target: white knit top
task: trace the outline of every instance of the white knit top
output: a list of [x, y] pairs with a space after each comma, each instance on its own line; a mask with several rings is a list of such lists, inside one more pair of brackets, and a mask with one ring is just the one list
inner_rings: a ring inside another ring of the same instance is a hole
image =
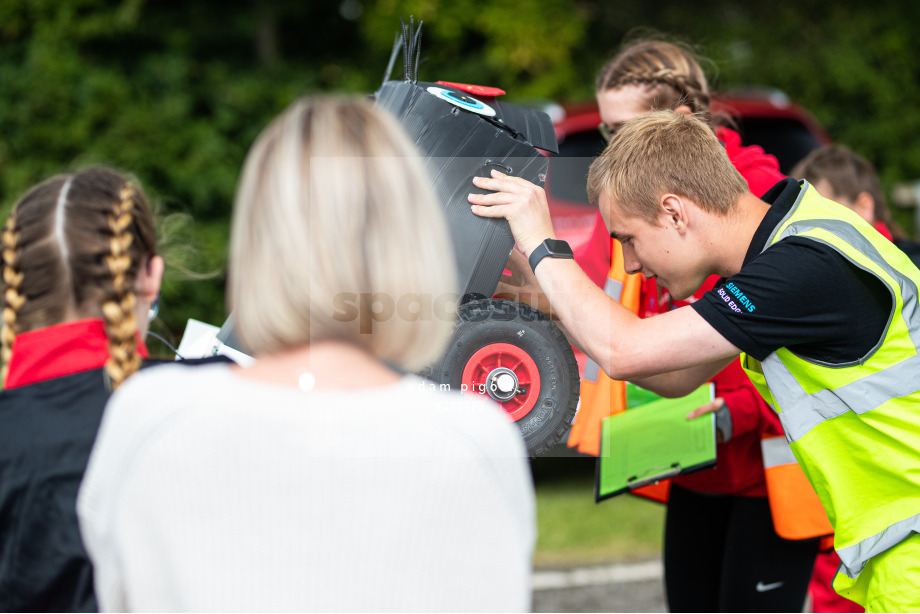
[[95, 585], [101, 608], [111, 611], [524, 611], [530, 608], [531, 559], [535, 536], [533, 489], [520, 434], [499, 407], [480, 399], [432, 390], [430, 382], [409, 376], [390, 386], [364, 390], [303, 392], [242, 377], [222, 365], [193, 368], [172, 365], [153, 368], [132, 377], [110, 400], [77, 502], [82, 534], [95, 568]]

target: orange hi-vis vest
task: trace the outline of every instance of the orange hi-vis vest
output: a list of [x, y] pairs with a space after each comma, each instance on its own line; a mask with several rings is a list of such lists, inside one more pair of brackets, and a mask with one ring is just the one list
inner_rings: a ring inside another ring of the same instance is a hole
[[[833, 530], [824, 508], [817, 494], [800, 467], [785, 437], [781, 436], [765, 436], [761, 441], [761, 445], [768, 498], [775, 531], [782, 538], [789, 540], [800, 540], [818, 537], [832, 538]], [[832, 543], [823, 543], [821, 549], [829, 549], [832, 545]]]
[[[626, 410], [626, 382], [611, 379], [600, 368], [598, 364], [589, 357], [585, 366], [580, 389], [580, 405], [571, 429], [567, 446], [576, 448], [579, 452], [595, 456], [599, 455], [601, 424], [604, 418]], [[604, 289], [607, 295], [635, 313], [639, 311], [642, 276], [638, 274], [627, 274], [624, 267], [624, 261], [621, 243], [614, 239], [612, 243], [611, 255], [612, 261]]]

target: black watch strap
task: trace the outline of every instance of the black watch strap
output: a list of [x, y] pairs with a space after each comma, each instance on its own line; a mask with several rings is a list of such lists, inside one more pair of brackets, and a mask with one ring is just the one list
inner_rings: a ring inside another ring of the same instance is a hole
[[546, 239], [532, 252], [529, 258], [529, 264], [534, 273], [536, 267], [541, 260], [546, 257], [574, 259], [574, 255], [570, 247], [567, 242], [561, 240], [551, 239]]

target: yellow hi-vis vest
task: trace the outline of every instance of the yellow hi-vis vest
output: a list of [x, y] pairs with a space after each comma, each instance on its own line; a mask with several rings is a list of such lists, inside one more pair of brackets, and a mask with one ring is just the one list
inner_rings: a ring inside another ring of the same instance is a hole
[[783, 347], [760, 362], [742, 354], [742, 365], [764, 397], [778, 413], [792, 451], [818, 495], [835, 530], [835, 546], [847, 575], [854, 579], [869, 560], [920, 530], [920, 305], [918, 301], [919, 272], [906, 255], [853, 212], [820, 196], [807, 182], [801, 182], [802, 190], [788, 215], [777, 225], [764, 249], [789, 236], [804, 237], [831, 247], [852, 263], [880, 279], [890, 291], [892, 307], [887, 327], [875, 347], [859, 360], [844, 364], [828, 364], [804, 358]]
[[[626, 382], [610, 379], [594, 361], [588, 358], [585, 366], [580, 389], [580, 405], [571, 429], [567, 445], [576, 448], [579, 452], [596, 456], [599, 454], [601, 425], [602, 419], [626, 410]], [[604, 289], [607, 295], [635, 313], [638, 313], [642, 278], [641, 274], [629, 274], [625, 271], [622, 247], [618, 240], [612, 240], [611, 265]]]

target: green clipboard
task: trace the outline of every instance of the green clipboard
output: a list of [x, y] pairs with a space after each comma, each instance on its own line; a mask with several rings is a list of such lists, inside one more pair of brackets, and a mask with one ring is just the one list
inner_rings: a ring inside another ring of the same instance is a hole
[[689, 412], [714, 398], [713, 384], [706, 384], [688, 395], [674, 399], [660, 398], [604, 419], [601, 426], [600, 453], [596, 464], [595, 498], [597, 502], [664, 479], [714, 466], [716, 462], [716, 438], [714, 413], [690, 421], [685, 418]]

